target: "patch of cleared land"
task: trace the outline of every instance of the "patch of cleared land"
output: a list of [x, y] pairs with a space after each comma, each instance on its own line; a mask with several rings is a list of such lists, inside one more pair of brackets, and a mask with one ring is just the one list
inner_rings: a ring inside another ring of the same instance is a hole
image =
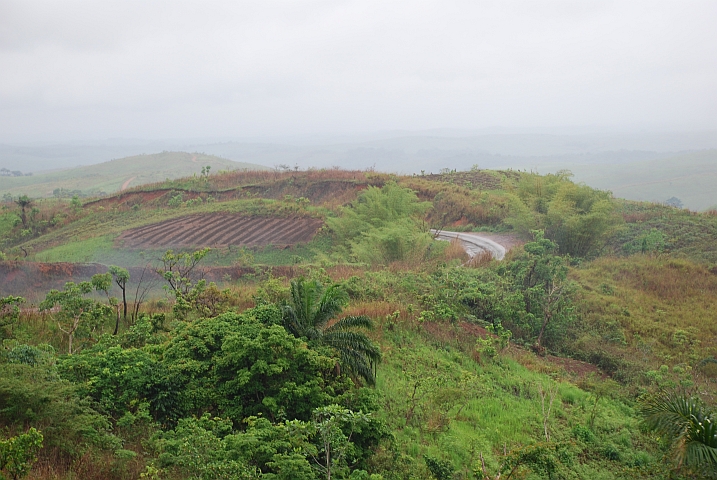
[[206, 247], [251, 246], [273, 245], [280, 246], [310, 241], [323, 222], [319, 219], [306, 217], [280, 218], [276, 217], [246, 216], [239, 214], [217, 213], [182, 217], [129, 230], [120, 235], [117, 241], [118, 245], [129, 248]]

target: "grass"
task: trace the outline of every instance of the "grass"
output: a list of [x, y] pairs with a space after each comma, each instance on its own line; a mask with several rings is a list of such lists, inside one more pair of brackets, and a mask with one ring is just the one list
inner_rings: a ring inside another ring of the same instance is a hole
[[116, 251], [113, 247], [114, 239], [114, 235], [104, 235], [67, 243], [48, 249], [35, 255], [35, 260], [43, 262], [61, 262], [84, 263], [97, 262], [101, 259], [110, 259], [116, 255]]
[[624, 226], [616, 232], [608, 242], [608, 248], [613, 254], [624, 255], [631, 250], [639, 250], [640, 242], [654, 230], [660, 233], [664, 240], [664, 244], [656, 252], [663, 251], [677, 257], [687, 258], [697, 262], [709, 264], [717, 264], [717, 216], [710, 213], [698, 213], [657, 204], [643, 203], [627, 201], [618, 201], [618, 208], [625, 221]]
[[[399, 448], [419, 465], [423, 454], [448, 460], [459, 474], [458, 478], [470, 478], [471, 472], [479, 468], [479, 454], [483, 455], [489, 470], [496, 472], [502, 460], [504, 448], [508, 451], [545, 440], [539, 386], [544, 392], [555, 391], [555, 402], [547, 422], [551, 440], [569, 446], [567, 456], [572, 456], [572, 470], [581, 478], [636, 478], [647, 472], [640, 465], [647, 462], [646, 469], [656, 470], [659, 452], [655, 443], [640, 433], [639, 421], [632, 405], [616, 397], [600, 397], [571, 383], [559, 369], [525, 351], [514, 354], [507, 352], [490, 361], [476, 362], [464, 345], [432, 336], [408, 317], [402, 315], [396, 320], [381, 322], [379, 336], [385, 358], [378, 370], [378, 388], [383, 400], [383, 418], [393, 431]], [[585, 442], [575, 438], [575, 428], [589, 431], [591, 441]], [[614, 448], [619, 453], [611, 457]], [[454, 328], [446, 324], [442, 329]]]
[[[645, 386], [649, 379], [643, 376], [644, 372], [656, 371], [662, 366], [695, 365], [705, 358], [714, 357], [717, 353], [714, 346], [717, 335], [717, 313], [714, 309], [713, 300], [717, 294], [717, 276], [705, 267], [686, 260], [654, 255], [634, 255], [627, 258], [601, 258], [571, 271], [571, 278], [580, 285], [578, 305], [581, 316], [580, 332], [574, 346], [574, 354], [599, 365], [625, 381], [640, 381]], [[708, 373], [695, 371], [696, 376], [711, 387], [707, 389], [714, 393], [716, 378]]]

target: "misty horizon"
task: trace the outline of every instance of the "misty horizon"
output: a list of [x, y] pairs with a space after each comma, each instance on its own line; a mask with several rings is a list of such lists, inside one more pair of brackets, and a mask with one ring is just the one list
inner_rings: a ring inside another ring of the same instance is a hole
[[171, 3], [7, 1], [0, 8], [0, 142], [7, 144], [101, 142], [111, 139], [194, 139], [267, 140], [375, 136], [382, 133], [447, 131], [480, 132], [503, 131], [548, 132], [663, 132], [710, 131], [715, 129], [717, 62], [716, 4], [712, 2], [657, 3], [653, 2], [430, 2], [421, 4], [369, 2], [175, 2]]

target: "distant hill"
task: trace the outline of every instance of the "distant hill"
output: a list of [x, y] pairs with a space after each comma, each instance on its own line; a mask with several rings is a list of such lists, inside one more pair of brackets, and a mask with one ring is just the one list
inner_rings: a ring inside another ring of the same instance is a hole
[[618, 197], [634, 200], [658, 202], [663, 203], [674, 197], [680, 200], [683, 206], [692, 210], [702, 211], [717, 205], [717, 149], [679, 154], [666, 158], [617, 164], [595, 165], [576, 165], [568, 166], [575, 175], [574, 181], [584, 182], [594, 188], [610, 190]]
[[37, 173], [30, 176], [10, 177], [0, 176], [0, 196], [8, 193], [14, 196], [24, 194], [34, 197], [52, 197], [57, 188], [67, 192], [79, 191], [86, 195], [94, 195], [104, 193], [112, 193], [122, 189], [139, 185], [201, 174], [202, 167], [211, 166], [211, 174], [223, 170], [269, 170], [265, 166], [249, 163], [237, 162], [211, 155], [182, 152], [164, 152], [150, 155], [140, 155], [118, 159], [98, 164], [78, 167], [65, 170]]

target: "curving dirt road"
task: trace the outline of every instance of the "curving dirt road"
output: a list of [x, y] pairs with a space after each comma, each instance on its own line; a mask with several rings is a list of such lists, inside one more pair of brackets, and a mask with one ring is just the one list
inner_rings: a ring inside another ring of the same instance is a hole
[[469, 232], [456, 232], [440, 231], [432, 229], [431, 231], [434, 235], [436, 239], [450, 241], [456, 239], [463, 247], [470, 258], [486, 251], [490, 252], [494, 259], [502, 260], [506, 253], [506, 247], [496, 242], [477, 233]]
[[136, 179], [136, 175], [135, 177], [133, 177], [124, 182], [120, 189], [120, 191], [122, 191], [126, 190], [129, 186], [130, 183], [135, 179]]

